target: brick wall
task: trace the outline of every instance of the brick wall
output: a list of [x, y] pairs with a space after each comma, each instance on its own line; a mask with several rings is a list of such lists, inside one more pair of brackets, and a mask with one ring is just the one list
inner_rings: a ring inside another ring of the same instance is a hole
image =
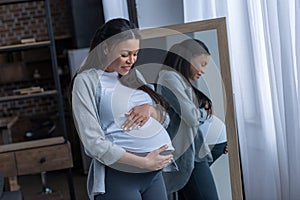
[[[37, 115], [44, 115], [48, 113], [53, 113], [56, 109], [56, 101], [54, 97], [48, 96], [47, 97], [35, 98], [25, 99], [14, 101], [2, 102], [0, 105], [0, 117], [3, 117], [16, 115], [24, 117], [31, 117]], [[38, 82], [34, 81], [18, 82], [11, 83], [3, 85], [0, 85], [0, 92], [1, 96], [7, 96], [12, 95], [12, 91], [16, 89], [24, 88], [34, 86], [40, 86], [46, 90], [53, 89], [53, 80], [44, 80]]]
[[[9, 54], [0, 54], [0, 97], [12, 95], [12, 91], [15, 89], [25, 88], [35, 86], [40, 86], [46, 90], [53, 89], [54, 85], [51, 66], [50, 53], [48, 49], [38, 49], [36, 50], [31, 50]], [[34, 38], [38, 41], [47, 40], [48, 36], [45, 12], [43, 1], [6, 5], [0, 6], [0, 46], [15, 44], [19, 43], [22, 38]], [[20, 117], [13, 129], [14, 140], [18, 140], [18, 134], [23, 132], [31, 126], [30, 119], [41, 116], [51, 118], [57, 114], [56, 98], [52, 96], [32, 98], [14, 101], [0, 102], [0, 117], [4, 117], [16, 115]], [[71, 16], [68, 7], [67, 0], [50, 0], [51, 12], [53, 29], [55, 37], [60, 39], [66, 36], [71, 36]], [[34, 80], [32, 77], [34, 69], [38, 69], [41, 75], [41, 80]], [[63, 92], [65, 92], [68, 83], [65, 77], [66, 82], [62, 81]], [[64, 93], [64, 101], [66, 99]]]
[[[5, 5], [0, 6], [0, 46], [2, 46], [19, 43], [21, 39], [34, 37], [37, 41], [49, 39], [48, 37], [44, 5], [44, 1], [37, 1], [35, 2], [31, 2], [15, 4]], [[29, 58], [32, 60], [45, 57], [44, 49], [14, 53], [13, 56], [14, 57], [13, 62], [7, 63], [6, 57], [10, 54], [0, 54], [1, 58], [0, 67], [1, 65], [0, 86], [0, 96], [4, 96], [11, 95], [12, 90], [15, 89], [30, 87], [36, 85], [43, 87], [45, 89], [49, 88], [49, 85], [53, 87], [53, 80], [47, 79], [38, 82], [35, 80], [31, 80], [27, 77], [32, 77], [33, 70], [38, 68], [34, 66], [33, 61], [31, 64], [24, 58]], [[0, 117], [14, 115], [27, 116], [49, 112], [54, 110], [55, 106], [55, 98], [38, 98], [36, 99], [32, 99], [3, 103], [0, 104]], [[71, 18], [68, 7], [67, 0], [50, 0], [52, 20], [54, 33], [56, 37], [71, 35]], [[46, 52], [48, 57], [48, 61], [40, 62], [35, 62], [40, 68], [39, 71], [43, 75], [43, 69], [46, 74], [51, 74], [52, 70], [51, 69], [50, 52]], [[24, 56], [25, 54], [33, 54]], [[23, 56], [15, 56], [19, 54]], [[10, 78], [10, 81], [5, 80]]]
[[[8, 45], [13, 44], [20, 43], [20, 40], [24, 38], [34, 38], [38, 41], [47, 40], [48, 36], [46, 22], [44, 6], [44, 1], [38, 1], [36, 2], [32, 2], [17, 4], [6, 5], [0, 6], [0, 46]], [[51, 0], [50, 2], [52, 17], [53, 28], [55, 36], [70, 35], [71, 31], [70, 23], [71, 25], [71, 19], [67, 3], [67, 0]]]

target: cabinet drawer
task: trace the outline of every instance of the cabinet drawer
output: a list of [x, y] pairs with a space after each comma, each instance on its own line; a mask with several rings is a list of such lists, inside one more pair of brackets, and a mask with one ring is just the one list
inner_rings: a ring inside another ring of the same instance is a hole
[[73, 163], [72, 159], [70, 146], [68, 142], [67, 144], [61, 144], [33, 149], [21, 151], [15, 153], [17, 165], [18, 175], [23, 175], [33, 173], [38, 173], [44, 171], [49, 171], [62, 169], [69, 168], [73, 167]]
[[3, 175], [5, 177], [16, 176], [17, 174], [17, 169], [15, 164], [15, 160], [14, 153], [12, 152], [10, 153], [1, 153], [0, 156], [0, 171]]

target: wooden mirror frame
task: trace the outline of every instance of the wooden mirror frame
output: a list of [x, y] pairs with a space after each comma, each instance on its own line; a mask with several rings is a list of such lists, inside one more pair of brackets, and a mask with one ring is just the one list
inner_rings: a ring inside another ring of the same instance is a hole
[[169, 36], [180, 33], [184, 34], [202, 31], [213, 30], [217, 30], [217, 36], [221, 75], [223, 82], [223, 96], [226, 103], [226, 109], [225, 120], [227, 136], [228, 145], [229, 149], [228, 156], [229, 160], [230, 178], [232, 194], [232, 199], [240, 200], [244, 199], [242, 178], [240, 158], [239, 149], [239, 144], [236, 123], [236, 119], [233, 98], [232, 83], [230, 67], [230, 60], [229, 55], [227, 34], [226, 23], [226, 18], [220, 18], [200, 21], [162, 27], [145, 29], [140, 30], [143, 39], [153, 39], [158, 37], [162, 37]]

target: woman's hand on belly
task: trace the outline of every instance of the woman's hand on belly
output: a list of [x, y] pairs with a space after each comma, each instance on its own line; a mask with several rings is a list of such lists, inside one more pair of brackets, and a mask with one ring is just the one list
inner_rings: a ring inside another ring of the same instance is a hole
[[153, 113], [155, 109], [155, 108], [148, 104], [144, 104], [135, 107], [131, 109], [125, 114], [127, 118], [127, 120], [123, 123], [122, 128], [125, 130], [131, 130], [139, 126], [140, 127], [142, 127], [149, 119]]

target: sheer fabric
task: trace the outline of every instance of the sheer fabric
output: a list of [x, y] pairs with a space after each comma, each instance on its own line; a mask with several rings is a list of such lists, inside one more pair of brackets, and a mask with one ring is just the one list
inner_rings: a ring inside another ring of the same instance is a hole
[[118, 18], [122, 18], [129, 19], [128, 8], [127, 1], [125, 0], [102, 0], [103, 9], [104, 17], [106, 22], [110, 20], [111, 19]]
[[231, 0], [227, 1], [183, 0], [185, 22], [195, 21], [227, 16], [227, 24], [230, 53], [233, 87], [237, 117], [244, 185], [246, 199], [297, 199], [300, 195], [300, 190], [296, 188], [300, 183], [300, 160], [298, 156], [300, 152], [300, 96], [299, 82], [300, 76], [300, 5], [299, 0], [255, 1], [247, 1]]

